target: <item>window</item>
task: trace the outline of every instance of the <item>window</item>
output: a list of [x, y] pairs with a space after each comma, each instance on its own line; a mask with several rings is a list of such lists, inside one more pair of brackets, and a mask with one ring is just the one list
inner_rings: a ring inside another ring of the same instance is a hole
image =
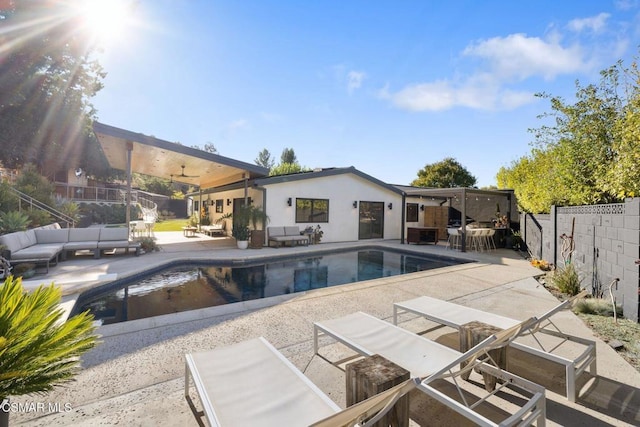
[[296, 198], [296, 223], [328, 223], [329, 199], [308, 199]]
[[223, 199], [217, 199], [215, 202], [215, 212], [218, 213], [223, 213]]
[[406, 221], [409, 222], [418, 222], [418, 204], [416, 203], [407, 203], [406, 206]]

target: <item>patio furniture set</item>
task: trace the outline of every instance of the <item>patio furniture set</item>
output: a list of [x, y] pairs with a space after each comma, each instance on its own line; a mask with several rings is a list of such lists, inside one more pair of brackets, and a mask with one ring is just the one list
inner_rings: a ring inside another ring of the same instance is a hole
[[[476, 251], [495, 250], [496, 248], [494, 237], [496, 233], [496, 229], [492, 228], [479, 228], [467, 227], [465, 231], [465, 244], [466, 248]], [[449, 227], [447, 230], [448, 235], [447, 246], [450, 249], [460, 249], [462, 245], [462, 229]]]
[[[371, 425], [391, 410], [392, 406], [416, 388], [479, 426], [546, 425], [545, 389], [536, 383], [536, 378], [522, 378], [509, 371], [507, 361], [514, 354], [508, 351], [506, 360], [496, 361], [496, 352], [515, 348], [566, 365], [566, 398], [573, 403], [576, 398], [576, 379], [588, 369], [592, 375], [596, 375], [595, 342], [562, 333], [550, 318], [581, 296], [565, 301], [539, 317], [533, 317], [522, 322], [438, 299], [423, 297], [394, 304], [393, 324], [362, 312], [358, 312], [339, 318], [314, 323], [314, 354], [320, 355], [320, 339], [331, 338], [361, 356], [383, 358], [409, 372], [409, 379], [373, 397], [342, 410], [264, 338], [260, 338], [185, 356], [185, 396], [191, 404], [189, 389], [192, 380], [204, 408], [204, 415], [213, 426], [231, 425]], [[487, 326], [491, 334], [465, 352], [460, 352], [396, 325], [400, 314], [423, 317], [440, 324], [461, 330], [471, 323]], [[490, 420], [478, 406], [495, 404], [494, 399], [500, 399], [505, 388], [518, 395], [510, 403], [517, 402], [501, 421]], [[559, 349], [567, 342], [583, 346], [585, 350], [573, 358], [559, 355]], [[482, 373], [485, 379], [485, 389], [459, 380], [467, 380], [473, 370]], [[535, 348], [519, 341], [529, 335], [540, 345]], [[542, 336], [560, 341], [546, 348], [547, 339]], [[470, 390], [480, 395], [469, 400]]]
[[135, 250], [136, 257], [140, 252], [140, 243], [129, 241], [128, 236], [129, 232], [127, 228], [61, 228], [57, 223], [24, 231], [14, 232], [0, 236], [0, 245], [5, 245], [10, 254], [9, 260], [12, 265], [23, 263], [45, 264], [47, 274], [51, 263], [56, 264], [61, 260], [65, 260], [68, 253], [74, 253], [81, 250], [88, 250], [93, 252], [94, 258], [100, 258], [103, 252], [107, 250], [124, 248], [128, 254], [129, 250]]

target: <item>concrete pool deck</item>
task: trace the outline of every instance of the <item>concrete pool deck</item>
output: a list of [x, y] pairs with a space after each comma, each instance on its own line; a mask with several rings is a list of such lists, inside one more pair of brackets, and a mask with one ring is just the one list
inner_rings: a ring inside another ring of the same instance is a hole
[[[393, 303], [422, 295], [429, 295], [520, 319], [543, 313], [557, 304], [557, 300], [532, 278], [541, 273], [512, 250], [500, 250], [482, 254], [450, 252], [440, 245], [402, 245], [396, 241], [374, 241], [259, 250], [237, 250], [233, 240], [199, 235], [188, 239], [180, 233], [155, 233], [162, 251], [139, 256], [127, 255], [105, 256], [98, 260], [80, 257], [63, 262], [51, 269], [49, 274], [24, 282], [27, 288], [53, 282], [62, 286], [67, 306], [71, 306], [77, 292], [172, 260], [253, 258], [295, 254], [373, 244], [449, 256], [462, 256], [477, 262], [313, 291], [309, 292], [209, 309], [195, 313], [180, 313], [129, 325], [108, 325], [100, 327], [101, 344], [83, 357], [83, 368], [74, 381], [45, 396], [23, 396], [12, 398], [13, 402], [68, 405], [71, 410], [58, 412], [39, 411], [10, 413], [11, 425], [45, 426], [146, 425], [201, 425], [207, 422], [200, 416], [196, 416], [184, 397], [184, 354], [205, 350], [260, 336], [264, 336], [340, 406], [345, 404], [344, 372], [328, 362], [340, 360], [345, 350], [327, 343], [320, 349], [325, 358], [313, 354], [312, 323], [360, 311], [391, 321]], [[597, 341], [598, 376], [588, 381], [577, 402], [572, 404], [562, 395], [563, 385], [558, 383], [554, 367], [545, 367], [539, 382], [547, 388], [547, 425], [640, 425], [640, 374], [605, 343], [596, 339], [579, 318], [566, 310], [553, 317], [567, 332]], [[435, 403], [415, 408], [412, 394], [412, 425], [460, 425]], [[415, 331], [428, 330], [432, 324], [409, 316], [403, 319], [402, 326]], [[452, 330], [443, 328], [429, 333], [429, 337], [444, 342], [450, 341]], [[196, 410], [201, 411], [202, 406], [191, 388]]]

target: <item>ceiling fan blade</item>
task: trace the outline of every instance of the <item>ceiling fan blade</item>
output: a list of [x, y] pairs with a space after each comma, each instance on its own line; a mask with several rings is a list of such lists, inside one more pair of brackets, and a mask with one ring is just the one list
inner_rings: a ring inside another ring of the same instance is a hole
[[180, 175], [181, 177], [188, 178], [193, 178], [200, 177], [197, 175], [187, 175], [184, 173], [185, 165], [181, 165], [182, 171]]

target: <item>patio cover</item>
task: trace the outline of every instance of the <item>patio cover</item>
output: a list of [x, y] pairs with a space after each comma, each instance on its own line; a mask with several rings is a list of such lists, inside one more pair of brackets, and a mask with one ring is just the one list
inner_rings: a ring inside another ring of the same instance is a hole
[[[406, 196], [427, 197], [437, 198], [445, 200], [449, 200], [455, 198], [462, 201], [461, 218], [467, 218], [467, 202], [469, 197], [474, 196], [504, 197], [508, 201], [506, 214], [510, 219], [511, 215], [511, 209], [513, 190], [484, 190], [475, 188], [465, 187], [439, 188], [429, 188], [406, 186], [401, 186], [397, 185], [396, 187], [402, 190]], [[466, 228], [462, 227], [462, 243], [461, 248], [462, 252], [466, 252]]]
[[269, 169], [257, 165], [243, 162], [142, 134], [129, 131], [97, 122], [93, 122], [94, 131], [111, 168], [139, 173], [197, 186], [202, 189], [227, 185], [249, 179], [268, 176]]

